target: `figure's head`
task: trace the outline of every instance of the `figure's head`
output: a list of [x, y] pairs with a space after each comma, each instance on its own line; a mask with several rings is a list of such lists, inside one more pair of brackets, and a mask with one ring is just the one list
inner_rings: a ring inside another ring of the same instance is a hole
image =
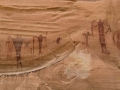
[[16, 35], [16, 37], [20, 37], [20, 35]]
[[42, 35], [39, 35], [39, 37], [42, 37]]
[[89, 32], [86, 33], [89, 34]]
[[99, 19], [99, 23], [100, 22], [103, 20]]

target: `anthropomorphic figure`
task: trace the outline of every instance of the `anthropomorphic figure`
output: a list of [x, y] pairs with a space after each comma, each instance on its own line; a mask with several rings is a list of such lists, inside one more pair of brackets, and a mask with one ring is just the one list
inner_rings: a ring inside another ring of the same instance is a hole
[[43, 39], [44, 37], [45, 39], [45, 37], [41, 35], [38, 37], [39, 45], [39, 54], [41, 54], [42, 45]]
[[88, 32], [83, 34], [85, 36], [86, 40], [86, 46], [88, 47], [89, 46], [89, 42], [88, 39], [89, 41], [89, 36], [93, 36]]
[[[33, 52], [34, 50], [34, 41], [35, 43], [34, 38], [37, 38], [39, 43], [39, 56], [41, 54], [42, 57], [41, 48], [42, 50], [42, 44], [44, 37], [45, 39], [47, 38], [41, 35], [38, 36], [34, 36], [33, 39]], [[34, 52], [33, 53], [34, 55]]]
[[99, 37], [100, 42], [102, 50], [102, 54], [103, 53], [107, 51], [106, 48], [106, 44], [104, 31], [104, 26], [102, 21], [100, 20], [99, 19], [98, 25]]
[[22, 68], [21, 55], [21, 50], [24, 39], [23, 39], [19, 36], [15, 37], [17, 38], [12, 38], [15, 48], [16, 52], [17, 64], [17, 69], [20, 64], [21, 68]]
[[114, 31], [113, 34], [113, 41], [116, 46], [117, 44], [117, 46], [120, 50], [120, 30], [116, 30], [118, 31]]

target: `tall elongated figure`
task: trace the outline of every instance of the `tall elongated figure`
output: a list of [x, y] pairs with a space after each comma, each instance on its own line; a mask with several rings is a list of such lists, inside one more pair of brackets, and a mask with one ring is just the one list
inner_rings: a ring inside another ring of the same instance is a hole
[[17, 64], [17, 69], [20, 64], [21, 68], [22, 68], [21, 55], [21, 50], [24, 39], [20, 38], [22, 37], [17, 36], [16, 38], [12, 38], [15, 48], [16, 52]]
[[102, 21], [100, 20], [99, 19], [98, 26], [99, 38], [102, 50], [102, 53], [106, 52], [106, 44], [104, 31], [104, 25]]

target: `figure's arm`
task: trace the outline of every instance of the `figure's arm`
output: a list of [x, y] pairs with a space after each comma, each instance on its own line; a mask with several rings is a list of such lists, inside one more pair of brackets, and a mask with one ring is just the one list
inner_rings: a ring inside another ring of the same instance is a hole
[[46, 40], [48, 38], [45, 36], [41, 36], [43, 37], [41, 38]]
[[88, 35], [91, 36], [93, 35], [89, 33]]
[[86, 34], [84, 33], [82, 34], [86, 36]]
[[33, 38], [38, 38], [38, 36], [33, 36]]
[[44, 36], [42, 37], [46, 39], [48, 37]]

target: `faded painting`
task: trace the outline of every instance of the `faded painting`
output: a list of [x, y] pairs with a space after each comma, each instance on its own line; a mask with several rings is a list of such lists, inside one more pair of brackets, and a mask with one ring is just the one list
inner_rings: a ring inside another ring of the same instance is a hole
[[0, 90], [120, 90], [120, 15], [120, 1], [118, 0], [1, 0], [0, 3]]

